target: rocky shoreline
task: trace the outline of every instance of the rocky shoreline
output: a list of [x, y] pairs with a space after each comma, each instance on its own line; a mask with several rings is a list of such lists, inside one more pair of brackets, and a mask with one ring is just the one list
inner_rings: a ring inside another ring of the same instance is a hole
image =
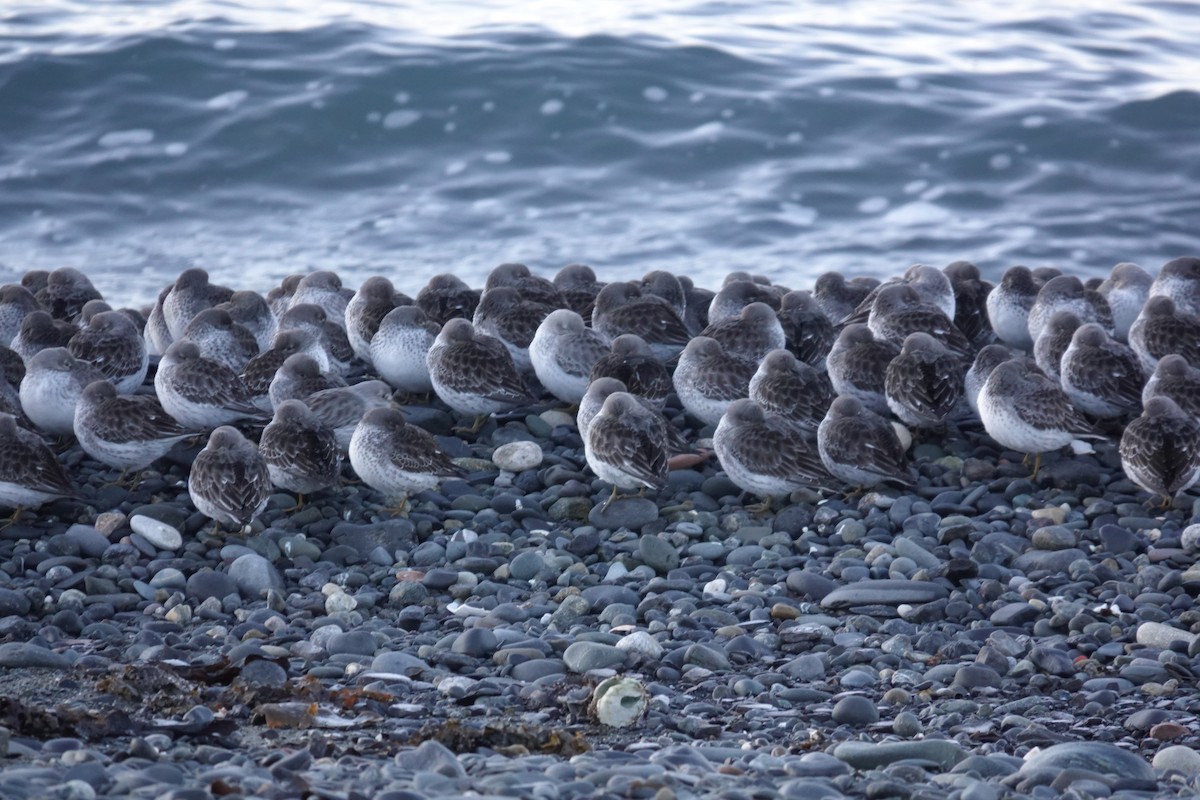
[[[291, 495], [277, 494], [246, 534], [216, 537], [187, 501], [186, 468], [197, 447], [163, 460], [130, 490], [74, 446], [64, 457], [84, 500], [51, 503], [0, 531], [0, 753], [0, 796], [7, 798], [204, 798], [633, 797], [936, 798], [1193, 796], [1200, 786], [1198, 661], [1200, 525], [1190, 497], [1159, 513], [1123, 474], [1113, 441], [1098, 443], [1095, 454], [1047, 459], [1034, 483], [1017, 453], [1003, 451], [981, 432], [913, 446], [918, 488], [864, 494], [799, 493], [773, 513], [751, 514], [713, 459], [671, 471], [668, 489], [653, 498], [625, 497], [600, 510], [608, 487], [590, 476], [571, 416], [545, 406], [489, 422], [470, 442], [453, 435], [450, 414], [412, 405], [408, 417], [432, 432], [468, 476], [412, 497], [410, 517], [394, 519], [367, 488], [351, 483], [314, 496], [300, 509]], [[627, 728], [603, 725], [592, 706], [594, 687], [612, 674], [631, 678], [644, 689], [646, 713]], [[498, 469], [495, 448], [515, 442], [535, 442], [543, 457], [519, 472]]]

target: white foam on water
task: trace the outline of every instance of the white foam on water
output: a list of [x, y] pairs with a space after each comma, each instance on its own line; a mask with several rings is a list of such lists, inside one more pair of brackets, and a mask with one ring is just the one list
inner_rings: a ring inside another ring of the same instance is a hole
[[555, 115], [561, 112], [564, 108], [564, 104], [562, 100], [555, 98], [545, 101], [540, 108], [540, 113], [547, 116]]
[[512, 157], [511, 153], [504, 151], [492, 151], [484, 155], [484, 160], [489, 163], [496, 164], [503, 164], [511, 162]]
[[1022, 125], [1024, 128], [1031, 129], [1041, 128], [1046, 124], [1047, 120], [1044, 116], [1038, 115], [1032, 115], [1025, 117], [1022, 121]]
[[888, 223], [906, 226], [916, 226], [942, 224], [953, 219], [952, 213], [946, 209], [931, 203], [916, 201], [893, 208], [883, 216]]
[[164, 153], [169, 156], [176, 157], [182, 156], [186, 154], [188, 150], [188, 146], [186, 143], [178, 142], [173, 142], [168, 144], [164, 148]]
[[206, 106], [210, 109], [215, 110], [231, 110], [236, 108], [248, 98], [249, 94], [246, 90], [235, 90], [212, 97], [206, 102]]
[[1012, 164], [1012, 157], [1008, 154], [1001, 153], [993, 155], [989, 160], [989, 164], [992, 169], [998, 171], [1008, 169]]
[[658, 86], [649, 86], [643, 90], [643, 97], [650, 102], [661, 102], [667, 99], [668, 93], [666, 89]]
[[917, 179], [907, 183], [903, 188], [903, 192], [906, 194], [916, 194], [922, 192], [928, 187], [929, 183], [926, 179]]
[[886, 198], [878, 196], [863, 199], [858, 205], [858, 210], [863, 213], [871, 214], [880, 213], [889, 207], [890, 201]]
[[238, 44], [237, 40], [232, 38], [221, 38], [213, 41], [213, 49], [220, 51], [227, 51], [236, 48]]
[[139, 128], [106, 133], [99, 138], [98, 143], [101, 147], [108, 148], [124, 147], [145, 145], [153, 142], [155, 135], [152, 130]]
[[421, 119], [422, 115], [420, 112], [407, 109], [390, 112], [383, 117], [382, 124], [385, 129], [392, 130], [407, 128]]
[[447, 176], [452, 176], [460, 174], [467, 169], [467, 163], [464, 161], [455, 161], [446, 165], [444, 169], [444, 174]]

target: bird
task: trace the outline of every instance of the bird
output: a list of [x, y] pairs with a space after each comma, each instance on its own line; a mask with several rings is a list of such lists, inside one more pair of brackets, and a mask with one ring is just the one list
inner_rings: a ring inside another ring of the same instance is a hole
[[1128, 346], [1110, 337], [1099, 324], [1088, 323], [1077, 329], [1061, 360], [1060, 383], [1073, 405], [1080, 410], [1097, 418], [1121, 418], [1138, 414], [1141, 409], [1141, 393], [1146, 380], [1139, 359]]
[[264, 298], [276, 320], [280, 320], [288, 310], [297, 288], [304, 275], [299, 273], [294, 273], [285, 277], [280, 284], [269, 291]]
[[23, 321], [30, 312], [43, 310], [31, 292], [19, 284], [6, 284], [0, 288], [0, 345], [8, 347], [19, 332]]
[[921, 303], [938, 308], [948, 320], [954, 320], [956, 313], [956, 301], [953, 286], [948, 275], [941, 270], [927, 264], [912, 264], [900, 278], [891, 279], [877, 286], [861, 301], [852, 313], [839, 321], [839, 325], [868, 322], [871, 310], [880, 290], [889, 286], [904, 285], [912, 288]]
[[590, 321], [595, 299], [604, 284], [598, 280], [593, 269], [585, 264], [574, 263], [563, 266], [551, 281], [559, 291], [567, 307], [579, 314], [586, 321]]
[[690, 341], [680, 356], [673, 377], [673, 385], [685, 410], [693, 417], [708, 425], [716, 425], [731, 402], [748, 396], [750, 380], [756, 371], [756, 365], [728, 354], [717, 340], [699, 335]]
[[449, 320], [456, 318], [472, 319], [480, 298], [481, 292], [470, 287], [455, 275], [449, 274], [439, 274], [433, 276], [417, 294], [415, 302], [438, 327], [444, 326]]
[[1115, 330], [1111, 310], [1103, 296], [1098, 291], [1087, 289], [1077, 276], [1060, 275], [1047, 281], [1040, 289], [1028, 316], [1029, 336], [1036, 342], [1044, 327], [1056, 311], [1065, 310], [1072, 312], [1084, 323], [1093, 322], [1101, 325], [1111, 336]]
[[564, 403], [578, 404], [587, 390], [591, 371], [598, 360], [610, 353], [610, 343], [603, 335], [586, 326], [581, 316], [570, 309], [557, 309], [549, 314], [540, 324], [530, 344], [528, 352], [536, 376], [545, 389]]
[[335, 373], [321, 373], [318, 362], [306, 353], [297, 353], [288, 357], [276, 372], [268, 390], [268, 395], [272, 409], [277, 409], [280, 404], [286, 400], [293, 399], [302, 400], [318, 392], [328, 389], [347, 386], [343, 379]]
[[181, 339], [173, 343], [162, 357], [154, 378], [154, 386], [159, 401], [170, 416], [192, 430], [207, 431], [242, 420], [263, 418], [264, 414], [253, 402], [253, 396], [238, 374], [218, 362], [203, 357], [195, 343]]
[[817, 276], [812, 291], [813, 299], [832, 324], [840, 324], [842, 320], [851, 315], [880, 282], [872, 278], [858, 277], [847, 280], [841, 272], [829, 271]]
[[137, 390], [143, 383], [148, 372], [149, 358], [144, 339], [132, 321], [123, 312], [110, 310], [96, 314], [89, 323], [69, 340], [67, 348], [76, 358], [94, 364], [117, 389], [118, 393], [129, 394]]
[[372, 363], [371, 342], [385, 316], [397, 307], [403, 305], [412, 306], [412, 299], [395, 290], [393, 283], [387, 278], [382, 276], [369, 276], [360, 286], [345, 308], [345, 320], [347, 337], [356, 356], [368, 364]]
[[66, 348], [72, 338], [78, 331], [78, 327], [72, 323], [52, 318], [48, 312], [36, 310], [26, 315], [17, 334], [10, 343], [10, 348], [19, 355], [27, 364], [35, 354], [44, 349], [59, 347]]
[[708, 310], [709, 327], [726, 319], [738, 317], [746, 307], [753, 303], [761, 303], [766, 305], [773, 311], [778, 310], [781, 298], [767, 286], [748, 279], [728, 280], [711, 300]]
[[260, 352], [257, 337], [249, 329], [235, 322], [230, 312], [218, 307], [213, 307], [200, 312], [191, 319], [180, 339], [191, 341], [197, 345], [203, 357], [219, 362], [235, 372], [239, 372]]
[[954, 325], [950, 317], [938, 306], [923, 302], [914, 287], [904, 284], [881, 286], [873, 302], [868, 319], [867, 325], [876, 338], [890, 341], [899, 346], [909, 334], [917, 332], [925, 333], [940, 341], [952, 352], [964, 359], [971, 359], [974, 355], [973, 347], [964, 335]]
[[29, 420], [42, 432], [56, 436], [73, 436], [76, 404], [84, 389], [93, 382], [107, 379], [93, 364], [75, 358], [65, 347], [42, 349], [26, 363], [26, 373], [21, 381], [19, 392], [21, 406]]
[[1180, 409], [1196, 418], [1200, 421], [1200, 368], [1192, 367], [1183, 356], [1168, 354], [1159, 360], [1154, 371], [1147, 380], [1142, 391], [1142, 401], [1143, 407], [1152, 397], [1165, 396], [1173, 400]]
[[665, 405], [668, 396], [672, 389], [672, 374], [641, 337], [634, 334], [623, 334], [612, 340], [608, 353], [596, 361], [588, 376], [589, 384], [604, 376], [620, 380], [630, 393], [645, 399], [661, 410]]
[[298, 283], [289, 303], [289, 309], [299, 305], [314, 305], [322, 309], [328, 321], [335, 324], [345, 330], [345, 313], [349, 299], [343, 292], [343, 287], [339, 276], [334, 271], [320, 270], [305, 274]]
[[1063, 309], [1054, 313], [1043, 327], [1033, 347], [1034, 362], [1045, 375], [1056, 381], [1060, 380], [1061, 363], [1062, 357], [1068, 348], [1075, 333], [1083, 323], [1079, 316], [1069, 310]]
[[161, 356], [174, 340], [167, 325], [164, 309], [164, 303], [165, 299], [172, 289], [173, 285], [168, 285], [161, 290], [153, 307], [147, 317], [147, 323], [143, 331], [143, 335], [148, 353], [153, 356]]
[[1155, 297], [1166, 297], [1172, 300], [1179, 312], [1200, 318], [1200, 258], [1188, 256], [1172, 259], [1164, 264], [1150, 286], [1148, 299]]
[[196, 457], [191, 466], [187, 483], [189, 497], [197, 510], [215, 522], [214, 531], [226, 524], [244, 530], [266, 507], [272, 488], [268, 466], [254, 443], [248, 440], [234, 427], [222, 425], [212, 431], [205, 446]]
[[885, 393], [886, 366], [900, 353], [900, 347], [890, 341], [877, 338], [866, 324], [850, 324], [841, 330], [826, 360], [829, 379], [836, 396], [854, 396], [875, 413], [887, 416], [890, 412]]
[[172, 341], [182, 338], [187, 327], [194, 316], [205, 309], [227, 301], [233, 296], [233, 290], [226, 287], [210, 284], [208, 272], [199, 268], [189, 268], [180, 273], [177, 277], [171, 289], [163, 300], [163, 315]]
[[307, 396], [304, 401], [315, 417], [332, 429], [339, 447], [344, 451], [348, 449], [351, 438], [358, 423], [366, 413], [376, 408], [392, 407], [392, 390], [384, 381], [368, 380], [349, 386], [325, 389]]
[[314, 415], [302, 400], [287, 399], [277, 405], [271, 422], [264, 428], [259, 441], [259, 451], [266, 464], [271, 483], [278, 488], [298, 495], [298, 505], [303, 505], [304, 496], [335, 486], [339, 480], [342, 462], [342, 452], [333, 430]]
[[644, 275], [640, 282], [644, 293], [658, 297], [667, 303], [682, 321], [686, 315], [686, 293], [682, 284], [677, 276], [664, 270], [652, 270]]
[[103, 299], [101, 294], [81, 271], [67, 266], [50, 271], [46, 285], [35, 293], [35, 299], [55, 320], [76, 321], [84, 305], [90, 300]]
[[914, 486], [916, 481], [905, 459], [905, 449], [894, 426], [888, 420], [872, 411], [855, 396], [839, 396], [831, 404], [817, 431], [818, 452], [825, 468], [833, 476], [855, 488], [869, 488], [888, 481], [906, 487]]
[[[279, 331], [299, 330], [310, 334], [318, 344], [318, 348], [307, 348], [308, 352], [317, 360], [323, 371], [340, 371], [346, 366], [331, 350], [331, 346], [328, 316], [319, 305], [303, 303], [289, 306], [279, 320]], [[346, 348], [352, 352], [346, 339]]]
[[1097, 438], [1091, 425], [1071, 404], [1066, 394], [1054, 381], [1029, 367], [1027, 363], [1018, 358], [999, 364], [991, 373], [978, 396], [979, 416], [988, 435], [1002, 446], [1029, 455], [1036, 455], [1031, 479], [1035, 478], [1040, 468], [1041, 454], [1067, 446], [1076, 438]]
[[433, 390], [428, 363], [428, 354], [440, 331], [440, 325], [429, 318], [418, 305], [401, 305], [389, 311], [379, 323], [377, 329], [370, 342], [370, 360], [379, 376], [395, 389], [410, 394], [430, 394]]
[[747, 395], [765, 411], [783, 417], [807, 434], [814, 434], [834, 397], [833, 391], [826, 375], [807, 363], [797, 359], [788, 349], [778, 349], [767, 354], [750, 380]]
[[428, 431], [407, 423], [402, 411], [397, 408], [375, 408], [365, 414], [355, 429], [349, 445], [349, 457], [352, 468], [363, 482], [384, 496], [388, 502], [398, 502], [397, 510], [407, 510], [407, 494], [435, 488], [443, 479], [461, 477], [462, 473]]
[[1192, 416], [1185, 413], [1168, 397], [1158, 396], [1150, 399], [1146, 404], [1141, 415], [1126, 427], [1120, 441], [1119, 450], [1122, 466], [1127, 476], [1140, 487], [1162, 499], [1162, 508], [1168, 507], [1177, 495], [1191, 488], [1200, 478], [1200, 423]]
[[826, 370], [826, 359], [837, 336], [837, 332], [813, 299], [810, 292], [799, 290], [789, 292], [782, 297], [777, 315], [785, 336], [786, 347], [801, 361], [821, 371]]
[[736, 316], [731, 316], [711, 322], [699, 335], [718, 341], [727, 354], [744, 360], [755, 366], [771, 351], [786, 348], [787, 340], [775, 309], [765, 303], [755, 302], [744, 306]]
[[978, 397], [988, 377], [996, 366], [1014, 358], [1025, 359], [1030, 369], [1037, 369], [1036, 362], [1022, 351], [1018, 349], [1011, 349], [1004, 344], [994, 343], [980, 349], [971, 365], [964, 376], [964, 397], [973, 413], [978, 417]]
[[715, 296], [715, 292], [705, 288], [695, 286], [691, 278], [686, 275], [679, 275], [679, 280], [684, 289], [686, 299], [685, 316], [682, 320], [691, 335], [696, 335], [709, 324], [708, 311]]
[[992, 283], [983, 279], [979, 269], [974, 263], [959, 260], [948, 264], [942, 271], [950, 281], [954, 302], [953, 322], [976, 348], [982, 347], [995, 341], [996, 337], [989, 320], [987, 305], [987, 298], [995, 287]]
[[269, 349], [278, 331], [278, 321], [265, 299], [258, 292], [246, 290], [234, 291], [229, 299], [215, 306], [229, 314], [233, 322], [249, 331], [254, 336], [256, 344], [256, 354]]
[[1169, 354], [1176, 354], [1185, 358], [1189, 364], [1200, 367], [1200, 318], [1180, 311], [1173, 300], [1169, 296], [1152, 294], [1129, 330], [1128, 343], [1139, 358], [1146, 373], [1153, 372], [1159, 358]]
[[765, 504], [751, 511], [767, 511], [773, 498], [787, 496], [802, 489], [831, 485], [831, 477], [825, 468], [815, 445], [803, 432], [784, 417], [766, 412], [754, 400], [743, 398], [731, 403], [718, 423], [713, 438], [713, 447], [723, 470], [731, 481], [742, 490], [762, 497]]
[[40, 436], [19, 426], [13, 415], [0, 413], [0, 507], [14, 509], [13, 521], [23, 508], [36, 508], [55, 500], [76, 497], [76, 490], [67, 472]]
[[529, 348], [540, 324], [556, 308], [537, 301], [524, 298], [517, 289], [510, 286], [498, 286], [484, 291], [476, 308], [472, 321], [476, 333], [493, 337], [502, 342], [508, 350], [517, 368], [525, 375], [533, 371]]
[[906, 336], [900, 353], [889, 363], [885, 373], [885, 397], [889, 407], [899, 420], [910, 427], [942, 431], [963, 400], [964, 390], [963, 380], [964, 370], [962, 360], [929, 334], [918, 332]]
[[608, 397], [588, 427], [585, 443], [585, 459], [594, 475], [613, 486], [612, 493], [600, 508], [605, 510], [617, 496], [619, 490], [649, 489], [660, 491], [666, 488], [668, 473], [667, 433], [663, 419], [641, 405], [635, 397], [625, 392], [615, 392]]
[[592, 314], [592, 324], [594, 329], [610, 339], [630, 332], [641, 337], [651, 348], [655, 355], [664, 360], [670, 359], [677, 355], [691, 338], [690, 332], [671, 306], [660, 298], [644, 293], [638, 282], [614, 282], [605, 286], [597, 295]]
[[164, 456], [178, 445], [194, 436], [194, 432], [182, 425], [167, 413], [154, 395], [145, 394], [123, 395], [108, 380], [98, 380], [89, 384], [80, 395], [75, 411], [73, 430], [83, 450], [97, 461], [123, 471], [143, 469]]
[[439, 398], [459, 414], [475, 417], [476, 426], [481, 426], [486, 417], [535, 402], [519, 373], [507, 348], [495, 337], [476, 334], [471, 323], [464, 319], [452, 319], [443, 326], [427, 356], [427, 362], [434, 391]]
[[1129, 329], [1141, 310], [1149, 296], [1153, 278], [1137, 264], [1126, 262], [1116, 264], [1111, 270], [1109, 275], [1101, 284], [1098, 290], [1108, 303], [1112, 313], [1115, 336], [1119, 341], [1127, 341]]
[[[625, 384], [616, 378], [600, 377], [590, 382], [587, 391], [579, 403], [576, 413], [576, 423], [581, 439], [586, 442], [587, 434], [591, 422], [600, 411], [608, 397], [617, 392], [628, 392]], [[680, 432], [662, 414], [662, 409], [646, 398], [631, 393], [643, 407], [661, 417], [667, 433], [667, 449], [670, 454], [684, 453], [690, 449], [690, 445]]]
[[1043, 282], [1027, 266], [1015, 265], [1005, 270], [998, 285], [987, 296], [986, 305], [990, 326], [1000, 340], [1012, 348], [1030, 350], [1035, 343], [1030, 334], [1028, 318]]
[[295, 329], [285, 329], [277, 333], [270, 348], [251, 359], [239, 374], [256, 405], [267, 411], [273, 410], [269, 398], [269, 387], [276, 373], [289, 356], [302, 352], [314, 359], [319, 365], [330, 363], [326, 353], [315, 335], [310, 331]]
[[485, 282], [484, 292], [501, 287], [512, 288], [523, 300], [553, 309], [567, 307], [562, 295], [552, 281], [533, 274], [526, 265], [518, 263], [502, 263], [491, 270]]

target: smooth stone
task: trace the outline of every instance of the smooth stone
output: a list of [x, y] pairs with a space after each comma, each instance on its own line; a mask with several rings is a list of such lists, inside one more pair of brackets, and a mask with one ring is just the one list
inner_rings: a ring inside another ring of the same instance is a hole
[[1137, 627], [1136, 636], [1137, 644], [1163, 649], [1169, 649], [1174, 642], [1181, 642], [1189, 646], [1197, 638], [1196, 634], [1159, 622], [1144, 622]]
[[902, 711], [896, 715], [893, 721], [893, 732], [897, 735], [906, 738], [912, 738], [923, 732], [923, 726], [916, 714], [910, 711]]
[[330, 636], [326, 643], [326, 651], [332, 655], [344, 654], [368, 656], [374, 657], [378, 648], [374, 636], [366, 630], [354, 630], [346, 632], [339, 632]]
[[1151, 763], [1152, 767], [1159, 772], [1165, 772], [1169, 770], [1176, 770], [1190, 776], [1200, 775], [1200, 753], [1190, 747], [1182, 745], [1171, 745], [1163, 748], [1156, 753]]
[[188, 577], [186, 585], [186, 592], [189, 597], [202, 601], [209, 599], [221, 600], [231, 594], [238, 595], [238, 586], [228, 574], [211, 570], [201, 570]]
[[832, 711], [832, 718], [836, 723], [854, 726], [864, 726], [878, 722], [880, 717], [878, 709], [875, 704], [865, 697], [857, 695], [852, 695], [843, 698], [837, 702]]
[[25, 617], [29, 613], [32, 607], [31, 601], [25, 594], [9, 588], [0, 587], [0, 618], [11, 616]]
[[1027, 758], [1019, 773], [1030, 773], [1037, 770], [1056, 770], [1079, 769], [1110, 776], [1146, 781], [1153, 781], [1155, 777], [1154, 769], [1141, 757], [1115, 745], [1103, 742], [1067, 742], [1053, 745]]
[[576, 641], [567, 647], [562, 656], [563, 661], [568, 669], [573, 672], [584, 673], [593, 670], [617, 666], [625, 663], [627, 652], [613, 645], [589, 641]]
[[375, 655], [371, 663], [372, 671], [384, 673], [405, 675], [414, 672], [421, 672], [429, 669], [429, 665], [421, 659], [409, 653], [389, 650], [381, 652]]
[[1077, 560], [1088, 560], [1087, 554], [1077, 548], [1068, 548], [1060, 550], [1030, 550], [1016, 557], [1013, 561], [1013, 568], [1025, 574], [1037, 571], [1047, 571], [1057, 573], [1066, 572], [1071, 563]]
[[919, 581], [892, 579], [878, 579], [876, 580], [863, 580], [836, 588], [820, 600], [821, 607], [832, 609], [838, 609], [870, 605], [880, 605], [921, 604], [948, 597], [948, 590], [941, 585]]
[[680, 556], [678, 550], [664, 539], [658, 536], [648, 535], [640, 537], [638, 552], [639, 556], [643, 562], [660, 573], [666, 573], [678, 567], [680, 563]]
[[968, 689], [985, 688], [997, 688], [1001, 680], [1000, 675], [990, 667], [982, 665], [973, 664], [960, 667], [955, 673], [953, 683]]
[[1046, 551], [1057, 551], [1075, 547], [1077, 543], [1077, 535], [1075, 531], [1060, 525], [1050, 525], [1035, 530], [1030, 538], [1034, 548]]
[[635, 631], [626, 635], [616, 642], [616, 647], [631, 654], [639, 655], [650, 660], [656, 660], [660, 658], [664, 650], [663, 646], [647, 631]]
[[398, 752], [394, 758], [395, 765], [401, 769], [416, 772], [428, 772], [455, 779], [466, 777], [466, 772], [455, 753], [435, 739], [427, 739], [414, 749]]
[[876, 743], [872, 742], [849, 741], [843, 742], [834, 747], [832, 754], [843, 761], [858, 769], [872, 769], [903, 760], [912, 759], [933, 761], [944, 769], [948, 769], [967, 757], [967, 752], [952, 742], [946, 740], [926, 739], [921, 741]]
[[643, 497], [623, 497], [615, 500], [603, 509], [603, 504], [595, 506], [588, 514], [588, 521], [598, 529], [607, 530], [617, 530], [622, 529], [637, 530], [658, 519], [659, 513], [658, 506], [654, 501]]
[[285, 585], [283, 578], [271, 562], [257, 553], [246, 553], [235, 559], [228, 568], [228, 574], [244, 597], [254, 599], [263, 597], [269, 589], [283, 589]]
[[528, 581], [534, 579], [547, 564], [541, 553], [533, 550], [524, 550], [513, 557], [509, 564], [509, 574], [514, 580]]
[[107, 549], [110, 543], [106, 535], [96, 528], [87, 525], [75, 524], [66, 530], [65, 537], [76, 544], [82, 556], [90, 558], [100, 558]]
[[514, 441], [497, 447], [492, 455], [492, 461], [497, 467], [514, 473], [536, 468], [541, 465], [544, 455], [541, 447], [534, 442], [524, 441]]
[[464, 631], [457, 636], [451, 647], [452, 652], [479, 658], [490, 656], [499, 646], [499, 641], [495, 633], [487, 628], [473, 627]]
[[785, 583], [788, 589], [797, 595], [810, 597], [814, 600], [819, 601], [837, 588], [837, 584], [828, 578], [816, 572], [794, 569], [788, 573]]
[[138, 514], [129, 518], [129, 526], [134, 532], [139, 534], [157, 548], [161, 550], [172, 551], [179, 549], [183, 543], [182, 535], [178, 529], [166, 523], [148, 516]]
[[514, 665], [511, 669], [511, 677], [518, 681], [527, 683], [539, 680], [548, 676], [565, 674], [566, 669], [565, 665], [561, 659], [551, 658], [542, 658], [538, 659], [531, 659]]
[[608, 606], [618, 604], [636, 607], [640, 601], [638, 593], [627, 586], [607, 585], [599, 585], [586, 587], [580, 594], [588, 603], [591, 609], [602, 609]]
[[15, 668], [31, 668], [64, 669], [68, 668], [71, 662], [65, 655], [25, 642], [7, 642], [0, 645], [0, 667]]

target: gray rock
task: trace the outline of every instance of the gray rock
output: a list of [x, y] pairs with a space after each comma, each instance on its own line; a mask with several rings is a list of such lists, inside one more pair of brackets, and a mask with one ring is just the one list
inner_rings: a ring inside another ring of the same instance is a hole
[[678, 567], [680, 563], [680, 556], [678, 550], [664, 539], [658, 536], [647, 535], [641, 537], [639, 541], [639, 556], [643, 562], [660, 573], [666, 573]]
[[1189, 776], [1200, 775], [1200, 753], [1189, 747], [1182, 745], [1174, 745], [1163, 748], [1156, 753], [1152, 761], [1153, 768], [1161, 773], [1170, 770], [1177, 770]]
[[378, 647], [373, 635], [365, 630], [352, 630], [352, 631], [336, 633], [330, 636], [326, 644], [327, 652], [332, 655], [347, 654], [353, 655], [374, 656]]
[[837, 588], [821, 599], [821, 607], [832, 609], [847, 608], [864, 605], [884, 605], [921, 604], [948, 597], [948, 590], [941, 585], [927, 582], [890, 579], [856, 581], [858, 582]]
[[[361, 558], [367, 559], [376, 548], [382, 547], [390, 554], [394, 554], [397, 550], [408, 549], [414, 544], [414, 525], [407, 519], [390, 519], [374, 524], [353, 524], [348, 522], [340, 523], [334, 527], [330, 535], [334, 543], [347, 546], [356, 551]], [[440, 563], [439, 558], [433, 563]]]
[[910, 711], [902, 711], [896, 715], [893, 721], [893, 732], [897, 735], [906, 738], [912, 738], [919, 735], [923, 732], [923, 726], [916, 714]]
[[617, 530], [623, 528], [636, 531], [659, 518], [658, 506], [654, 501], [643, 497], [623, 497], [613, 501], [606, 509], [599, 505], [595, 506], [588, 515], [588, 519], [591, 524], [602, 530]]
[[90, 558], [100, 558], [111, 543], [106, 535], [96, 528], [88, 525], [74, 524], [66, 531], [65, 536], [77, 545], [82, 556]]
[[617, 666], [624, 663], [627, 655], [625, 651], [615, 646], [589, 641], [576, 641], [567, 647], [562, 657], [567, 669], [573, 672], [583, 673], [596, 669], [600, 669]]
[[371, 665], [372, 671], [394, 674], [410, 674], [422, 672], [429, 669], [429, 664], [412, 654], [400, 651], [383, 651], [374, 656]]
[[509, 572], [511, 577], [517, 580], [529, 581], [536, 577], [545, 566], [545, 561], [541, 553], [533, 550], [524, 550], [514, 556], [509, 565]]
[[843, 698], [836, 703], [832, 711], [832, 718], [836, 723], [859, 727], [872, 724], [879, 721], [880, 716], [877, 706], [867, 698], [859, 695], [852, 695]]
[[189, 597], [201, 601], [211, 598], [220, 600], [231, 594], [238, 594], [238, 586], [228, 574], [206, 569], [192, 574], [187, 580], [186, 592]]
[[0, 667], [13, 668], [30, 668], [65, 669], [69, 667], [71, 662], [63, 655], [42, 647], [24, 642], [7, 642], [0, 645]]
[[786, 584], [789, 590], [802, 597], [809, 597], [814, 600], [820, 601], [837, 587], [836, 583], [823, 575], [811, 571], [796, 569], [789, 572], [786, 579]]
[[1045, 571], [1057, 573], [1066, 571], [1071, 563], [1080, 559], [1087, 559], [1087, 555], [1077, 548], [1069, 548], [1060, 550], [1030, 550], [1016, 557], [1013, 561], [1013, 568], [1027, 574], [1033, 572]]
[[32, 607], [31, 600], [24, 594], [12, 589], [0, 587], [0, 618], [11, 616], [23, 617], [29, 613]]
[[1075, 547], [1077, 543], [1077, 535], [1075, 531], [1060, 525], [1050, 525], [1036, 529], [1031, 536], [1033, 547], [1040, 550], [1051, 551], [1064, 550]]
[[625, 586], [607, 585], [589, 586], [581, 591], [581, 596], [588, 601], [590, 607], [600, 609], [617, 604], [636, 606], [641, 602], [636, 591]]
[[1145, 646], [1166, 649], [1170, 647], [1173, 642], [1182, 642], [1189, 645], [1197, 638], [1196, 634], [1165, 624], [1157, 622], [1145, 622], [1138, 626], [1136, 633], [1137, 642]]
[[1028, 758], [1019, 773], [1029, 773], [1039, 770], [1055, 770], [1080, 769], [1104, 775], [1152, 782], [1155, 778], [1154, 769], [1140, 756], [1110, 743], [1079, 741], [1053, 745]]
[[269, 589], [283, 589], [285, 584], [281, 575], [271, 562], [264, 557], [255, 553], [247, 553], [236, 558], [229, 566], [228, 573], [242, 595], [249, 599], [256, 599], [264, 596]]
[[179, 549], [183, 542], [181, 533], [176, 527], [152, 517], [140, 514], [135, 514], [129, 518], [130, 528], [148, 541], [154, 546], [161, 550], [173, 551]]
[[949, 769], [967, 756], [967, 752], [949, 740], [927, 739], [918, 741], [877, 743], [873, 742], [847, 741], [835, 746], [832, 752], [834, 756], [859, 769], [874, 769], [898, 761], [908, 759], [928, 760], [937, 763], [944, 769]]
[[429, 772], [456, 779], [466, 778], [466, 772], [455, 753], [436, 740], [430, 739], [423, 742], [413, 750], [401, 751], [394, 758], [395, 765], [401, 769], [416, 772]]
[[968, 689], [985, 688], [998, 688], [1001, 680], [1000, 675], [990, 667], [976, 664], [961, 666], [955, 673], [953, 683]]
[[544, 457], [542, 449], [537, 443], [526, 441], [514, 441], [497, 447], [492, 455], [492, 461], [501, 469], [513, 472], [519, 472], [540, 466]]
[[479, 658], [490, 656], [499, 646], [499, 642], [495, 633], [488, 628], [472, 627], [458, 635], [451, 646], [452, 652]]

